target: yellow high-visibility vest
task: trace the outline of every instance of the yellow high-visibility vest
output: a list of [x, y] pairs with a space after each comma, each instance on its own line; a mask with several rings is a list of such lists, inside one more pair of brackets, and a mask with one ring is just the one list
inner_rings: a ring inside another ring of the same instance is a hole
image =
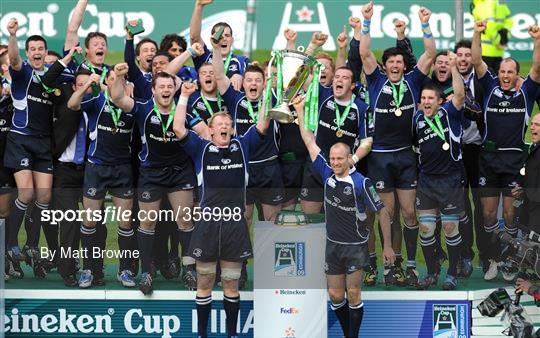
[[510, 16], [510, 11], [507, 5], [501, 0], [473, 0], [474, 8], [472, 12], [475, 21], [484, 20], [488, 23], [485, 32], [481, 35], [482, 49], [482, 55], [490, 57], [502, 57], [504, 54], [504, 48], [499, 48], [501, 37], [498, 30], [505, 28], [510, 32], [513, 22]]

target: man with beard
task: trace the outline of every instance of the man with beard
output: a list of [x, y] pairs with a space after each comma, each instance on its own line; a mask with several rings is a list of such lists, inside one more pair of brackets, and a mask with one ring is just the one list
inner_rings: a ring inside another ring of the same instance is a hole
[[[368, 171], [385, 206], [393, 219], [395, 202], [394, 193], [396, 190], [404, 221], [403, 233], [407, 250], [407, 264], [406, 281], [410, 285], [416, 285], [418, 278], [415, 260], [417, 246], [418, 226], [414, 204], [416, 192], [416, 157], [412, 148], [412, 122], [420, 94], [421, 87], [436, 55], [435, 43], [429, 27], [430, 11], [425, 8], [420, 9], [419, 16], [424, 34], [424, 43], [425, 51], [414, 68], [407, 73], [403, 51], [396, 48], [391, 48], [384, 51], [382, 60], [386, 74], [377, 65], [377, 61], [371, 50], [370, 24], [373, 13], [373, 2], [361, 8], [364, 19], [360, 47], [360, 54], [366, 76], [371, 108], [374, 110], [373, 116], [374, 133], [373, 149], [368, 161]], [[405, 283], [405, 278], [400, 261], [396, 260], [396, 266], [392, 268], [388, 267], [385, 272], [385, 279], [388, 284]], [[394, 248], [394, 252], [400, 252], [399, 248]], [[393, 223], [394, 228], [401, 225]]]
[[216, 51], [220, 53], [223, 61], [225, 74], [229, 78], [235, 90], [240, 91], [243, 88], [242, 79], [250, 61], [247, 57], [233, 54], [232, 49], [234, 39], [232, 35], [232, 29], [226, 22], [219, 22], [212, 27], [211, 32], [212, 37], [219, 30], [223, 29], [221, 36], [219, 48], [213, 52], [208, 50], [201, 37], [201, 29], [202, 15], [204, 6], [211, 4], [214, 0], [196, 0], [194, 11], [190, 23], [190, 40], [191, 44], [198, 42], [204, 46], [204, 55], [192, 59], [197, 70], [205, 63], [212, 63], [213, 55]]
[[[194, 84], [184, 83], [174, 122], [174, 130], [185, 150], [191, 157], [195, 163], [196, 172], [202, 187], [200, 206], [203, 214], [210, 212], [217, 215], [209, 220], [201, 219], [196, 224], [192, 239], [190, 252], [196, 260], [198, 278], [196, 299], [198, 324], [198, 337], [208, 337], [207, 328], [212, 305], [212, 290], [215, 279], [217, 262], [221, 267], [221, 279], [223, 288], [227, 333], [228, 337], [236, 337], [236, 329], [240, 305], [239, 282], [243, 262], [252, 255], [248, 226], [243, 215], [246, 204], [247, 175], [251, 156], [258, 152], [263, 145], [266, 131], [271, 121], [264, 116], [264, 107], [258, 111], [257, 125], [251, 125], [245, 133], [236, 132], [238, 136], [233, 138], [234, 130], [231, 115], [219, 111], [211, 117], [208, 125], [211, 141], [205, 140], [186, 128], [186, 113], [188, 97], [196, 90]], [[225, 77], [218, 57], [215, 61], [221, 72], [218, 76], [218, 84], [221, 77]], [[245, 81], [251, 81], [248, 69]]]
[[[173, 58], [177, 57], [187, 50], [187, 43], [184, 37], [180, 36], [176, 34], [166, 34], [162, 39], [159, 47], [159, 51], [167, 53]], [[197, 70], [192, 67], [184, 65], [180, 68], [176, 74], [182, 81], [189, 81], [196, 82], [198, 81], [197, 74]]]
[[9, 236], [7, 250], [8, 259], [13, 262], [25, 259], [19, 248], [17, 237], [29, 203], [35, 198], [35, 204], [30, 215], [34, 222], [30, 222], [27, 231], [27, 241], [24, 254], [32, 266], [36, 276], [42, 278], [46, 277], [46, 272], [40, 261], [38, 247], [41, 228], [41, 213], [48, 208], [51, 196], [53, 168], [50, 137], [52, 129], [52, 121], [53, 105], [55, 100], [54, 90], [44, 85], [41, 79], [45, 71], [44, 66], [44, 60], [47, 53], [47, 44], [43, 37], [35, 35], [31, 36], [26, 40], [25, 49], [28, 60], [24, 61], [20, 58], [16, 35], [18, 28], [18, 22], [15, 18], [8, 22], [7, 29], [9, 36], [8, 55], [10, 64], [9, 71], [12, 79], [11, 88], [11, 94], [14, 104], [14, 109], [11, 129], [7, 137], [4, 158], [4, 166], [15, 171], [14, 175], [18, 191], [18, 197], [14, 200], [7, 223], [8, 232]]
[[[486, 21], [476, 21], [472, 45], [472, 61], [476, 74], [485, 92], [490, 94], [485, 98], [483, 105], [486, 126], [483, 136], [483, 147], [480, 153], [480, 173], [479, 184], [481, 188], [481, 197], [484, 219], [484, 229], [488, 237], [498, 227], [497, 212], [500, 194], [503, 194], [503, 211], [505, 222], [505, 231], [514, 237], [517, 233], [517, 228], [514, 223], [514, 199], [510, 191], [517, 185], [526, 155], [524, 137], [529, 119], [534, 107], [534, 100], [540, 91], [540, 28], [536, 26], [530, 26], [528, 32], [534, 41], [533, 62], [529, 75], [519, 90], [515, 90], [519, 75], [519, 63], [511, 58], [504, 59], [500, 64], [497, 76], [491, 74], [481, 56], [480, 35], [486, 28]], [[489, 280], [496, 278], [498, 271], [499, 249], [495, 246], [488, 246], [486, 254], [490, 262], [489, 270], [485, 274], [484, 279]], [[513, 280], [513, 274], [503, 272], [503, 277], [509, 281]]]
[[[189, 214], [193, 204], [193, 191], [196, 181], [192, 164], [189, 160], [185, 151], [181, 146], [172, 129], [172, 124], [176, 111], [176, 105], [174, 101], [174, 94], [176, 90], [175, 76], [161, 71], [152, 79], [153, 99], [145, 102], [136, 101], [126, 96], [120, 78], [128, 71], [126, 63], [115, 66], [115, 78], [111, 94], [114, 103], [125, 112], [134, 114], [143, 140], [143, 146], [139, 156], [141, 164], [138, 190], [139, 208], [146, 216], [159, 210], [162, 198], [166, 194], [173, 209], [173, 214], [179, 217], [175, 220], [180, 231], [180, 241], [182, 246], [185, 266], [189, 269], [196, 267], [191, 267], [193, 259], [187, 260], [187, 251], [193, 227]], [[151, 263], [156, 221], [149, 218], [142, 218], [138, 233], [138, 242], [140, 251], [142, 275], [139, 287], [145, 295], [150, 294], [153, 290], [150, 267]], [[195, 128], [200, 133], [204, 132], [199, 129]], [[190, 285], [193, 289], [197, 285]]]

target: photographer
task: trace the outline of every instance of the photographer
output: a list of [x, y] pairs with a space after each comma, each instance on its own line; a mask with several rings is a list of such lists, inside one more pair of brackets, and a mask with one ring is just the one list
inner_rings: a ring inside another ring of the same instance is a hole
[[531, 283], [531, 281], [525, 280], [521, 278], [518, 278], [516, 282], [516, 291], [521, 290], [522, 292], [534, 297], [535, 300], [540, 299], [540, 286], [536, 284], [539, 282]]

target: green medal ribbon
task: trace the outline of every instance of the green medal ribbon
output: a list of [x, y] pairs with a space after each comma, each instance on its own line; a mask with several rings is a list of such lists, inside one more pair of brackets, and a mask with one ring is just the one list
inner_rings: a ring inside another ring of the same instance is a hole
[[[48, 86], [44, 84], [42, 80], [40, 75], [38, 75], [34, 70], [34, 74], [36, 78], [41, 85], [45, 91], [45, 92], [50, 94], [51, 93], [55, 91], [55, 88], [48, 87]], [[49, 69], [45, 68], [45, 72], [46, 71]]]
[[113, 107], [113, 106], [110, 102], [108, 92], [105, 92], [105, 96], [106, 102], [110, 112], [115, 128], [118, 129], [118, 122], [119, 122], [122, 111], [121, 109]]
[[446, 143], [445, 135], [444, 134], [444, 130], [439, 116], [437, 112], [434, 117], [436, 124], [436, 126], [433, 122], [429, 117], [425, 116], [425, 118], [426, 122], [429, 126], [436, 134], [442, 141]]
[[341, 116], [341, 114], [337, 103], [334, 98], [336, 121], [337, 130], [340, 130], [342, 125], [343, 125], [345, 120], [349, 113], [351, 106], [355, 99], [355, 95], [353, 94], [350, 101], [347, 105]]
[[231, 62], [232, 56], [232, 52], [230, 52], [224, 62], [224, 69], [225, 75], [227, 74], [230, 62]]
[[[210, 116], [213, 116], [214, 112], [211, 106], [205, 96], [201, 94], [201, 98]], [[218, 96], [217, 101], [219, 111], [221, 111], [221, 104], [222, 100], [220, 96]]]
[[306, 123], [304, 127], [308, 130], [314, 131], [317, 127], [318, 121], [318, 112], [319, 90], [319, 84], [321, 73], [322, 64], [318, 62], [314, 65], [313, 77], [311, 82], [306, 93], [305, 118]]
[[[103, 66], [101, 75], [100, 76], [100, 84], [103, 84], [105, 80], [107, 72], [107, 68], [104, 66]], [[86, 63], [86, 64], [90, 71], [94, 74], [96, 74], [95, 67], [88, 63]]]
[[[276, 71], [277, 75], [276, 84], [276, 101], [279, 105], [282, 101], [283, 77], [283, 56], [281, 51], [277, 51], [275, 55]], [[267, 80], [270, 84], [272, 83], [272, 79], [271, 78]], [[272, 67], [272, 64], [268, 66]]]
[[[250, 116], [254, 122], [255, 123], [259, 122], [258, 121], [258, 115], [255, 114], [252, 106], [251, 102], [246, 99], [248, 112]], [[258, 104], [258, 113], [260, 110], [261, 102], [259, 99]]]
[[399, 90], [397, 90], [393, 82], [389, 81], [391, 85], [392, 89], [392, 93], [393, 99], [396, 105], [396, 109], [399, 109], [404, 96], [405, 90], [405, 86], [403, 82], [403, 77], [402, 77], [399, 83]]
[[155, 101], [154, 100], [153, 112], [154, 110], [155, 114], [158, 118], [161, 124], [164, 140], [166, 137], [166, 132], [170, 126], [174, 119], [174, 118], [176, 111], [176, 104], [173, 102], [172, 108], [170, 113], [169, 114], [166, 125], [164, 124], [158, 107]]

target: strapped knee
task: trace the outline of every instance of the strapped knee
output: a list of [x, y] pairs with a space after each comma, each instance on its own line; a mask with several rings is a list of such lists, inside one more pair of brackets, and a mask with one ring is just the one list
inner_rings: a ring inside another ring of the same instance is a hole
[[214, 264], [215, 265], [205, 266], [201, 266], [197, 265], [196, 268], [197, 274], [204, 275], [216, 274], [216, 265]]
[[239, 268], [222, 268], [221, 271], [221, 279], [229, 281], [236, 280], [240, 279], [241, 273], [241, 267], [237, 267]]
[[459, 234], [459, 222], [460, 218], [459, 214], [449, 214], [447, 215], [443, 214], [441, 215], [441, 219], [443, 226], [443, 228], [447, 237], [453, 237]]
[[418, 217], [420, 224], [420, 237], [423, 238], [429, 238], [433, 236], [435, 232], [436, 226], [436, 220], [437, 216], [436, 215], [428, 214], [423, 214], [425, 215], [421, 215]]

